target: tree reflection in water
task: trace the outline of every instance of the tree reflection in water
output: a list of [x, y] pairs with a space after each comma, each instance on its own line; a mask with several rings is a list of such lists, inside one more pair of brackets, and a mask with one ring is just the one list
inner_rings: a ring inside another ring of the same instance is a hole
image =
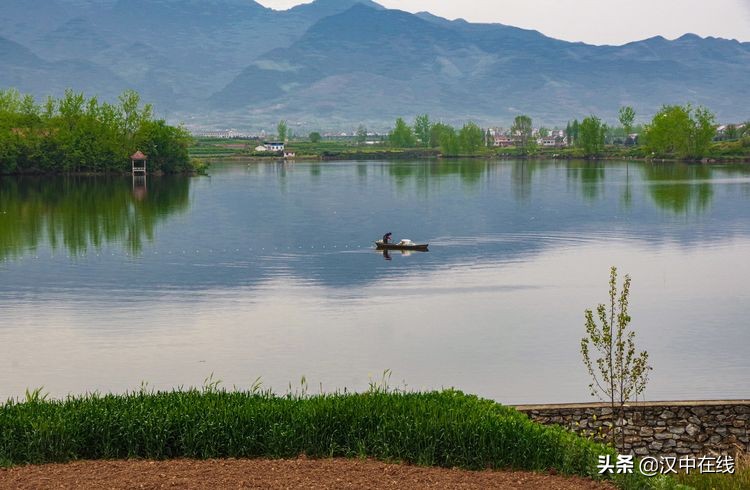
[[142, 249], [145, 240], [153, 240], [158, 223], [174, 213], [184, 211], [189, 207], [189, 194], [190, 178], [185, 176], [149, 177], [147, 182], [135, 182], [129, 177], [78, 177], [9, 177], [0, 179], [0, 259], [19, 257], [30, 251], [34, 251], [46, 241], [53, 250], [63, 248], [71, 255], [83, 254], [91, 247], [98, 249], [105, 243], [120, 242], [131, 254], [138, 254]]
[[678, 214], [688, 214], [692, 212], [699, 214], [705, 212], [710, 206], [714, 194], [713, 185], [710, 180], [713, 175], [713, 168], [703, 165], [671, 164], [645, 164], [641, 167], [644, 175], [644, 179], [647, 183], [650, 196], [656, 205], [661, 209]]

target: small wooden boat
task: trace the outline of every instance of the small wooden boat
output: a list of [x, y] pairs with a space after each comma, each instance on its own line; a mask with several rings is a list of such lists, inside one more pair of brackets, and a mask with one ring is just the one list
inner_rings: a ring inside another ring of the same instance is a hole
[[394, 250], [415, 251], [426, 252], [430, 250], [428, 250], [429, 244], [416, 244], [409, 241], [405, 241], [393, 243], [386, 244], [381, 240], [375, 242], [376, 246], [378, 250]]

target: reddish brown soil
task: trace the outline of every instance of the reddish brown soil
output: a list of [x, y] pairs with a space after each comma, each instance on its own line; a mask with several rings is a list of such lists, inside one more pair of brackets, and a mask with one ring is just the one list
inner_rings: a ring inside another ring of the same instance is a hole
[[151, 461], [92, 461], [0, 469], [0, 488], [27, 489], [93, 488], [120, 489], [149, 489], [172, 488], [203, 489], [236, 488], [290, 489], [296, 488], [315, 489], [483, 489], [489, 488], [570, 490], [577, 489], [610, 489], [615, 487], [585, 479], [521, 472], [489, 471], [477, 472], [387, 464], [371, 460], [311, 460], [302, 458], [295, 460], [211, 460], [207, 461], [179, 460], [155, 462]]

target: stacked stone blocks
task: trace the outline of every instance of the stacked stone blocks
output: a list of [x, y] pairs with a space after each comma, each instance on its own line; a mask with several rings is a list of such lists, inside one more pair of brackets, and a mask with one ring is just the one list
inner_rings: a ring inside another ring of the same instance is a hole
[[556, 424], [585, 436], [604, 441], [609, 439], [609, 433], [614, 423], [623, 428], [625, 453], [641, 456], [654, 456], [677, 457], [688, 455], [700, 456], [709, 455], [737, 455], [750, 453], [750, 400], [732, 401], [635, 403], [626, 405], [622, 419], [617, 408], [613, 411], [609, 404], [587, 404], [520, 406], [515, 408], [525, 413], [534, 421], [548, 425]]

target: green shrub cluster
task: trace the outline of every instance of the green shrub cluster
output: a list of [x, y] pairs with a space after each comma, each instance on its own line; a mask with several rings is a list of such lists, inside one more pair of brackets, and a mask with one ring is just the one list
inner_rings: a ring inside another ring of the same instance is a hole
[[0, 90], [0, 173], [124, 172], [130, 169], [130, 157], [137, 149], [148, 155], [148, 171], [171, 173], [183, 172], [192, 170], [188, 149], [192, 139], [184, 129], [167, 125], [165, 121], [153, 119], [151, 105], [142, 105], [137, 92], [127, 91], [120, 96], [117, 104], [101, 103], [94, 97], [87, 100], [83, 94], [67, 91], [61, 99], [48, 98], [41, 106], [31, 95], [21, 95], [17, 90]]

